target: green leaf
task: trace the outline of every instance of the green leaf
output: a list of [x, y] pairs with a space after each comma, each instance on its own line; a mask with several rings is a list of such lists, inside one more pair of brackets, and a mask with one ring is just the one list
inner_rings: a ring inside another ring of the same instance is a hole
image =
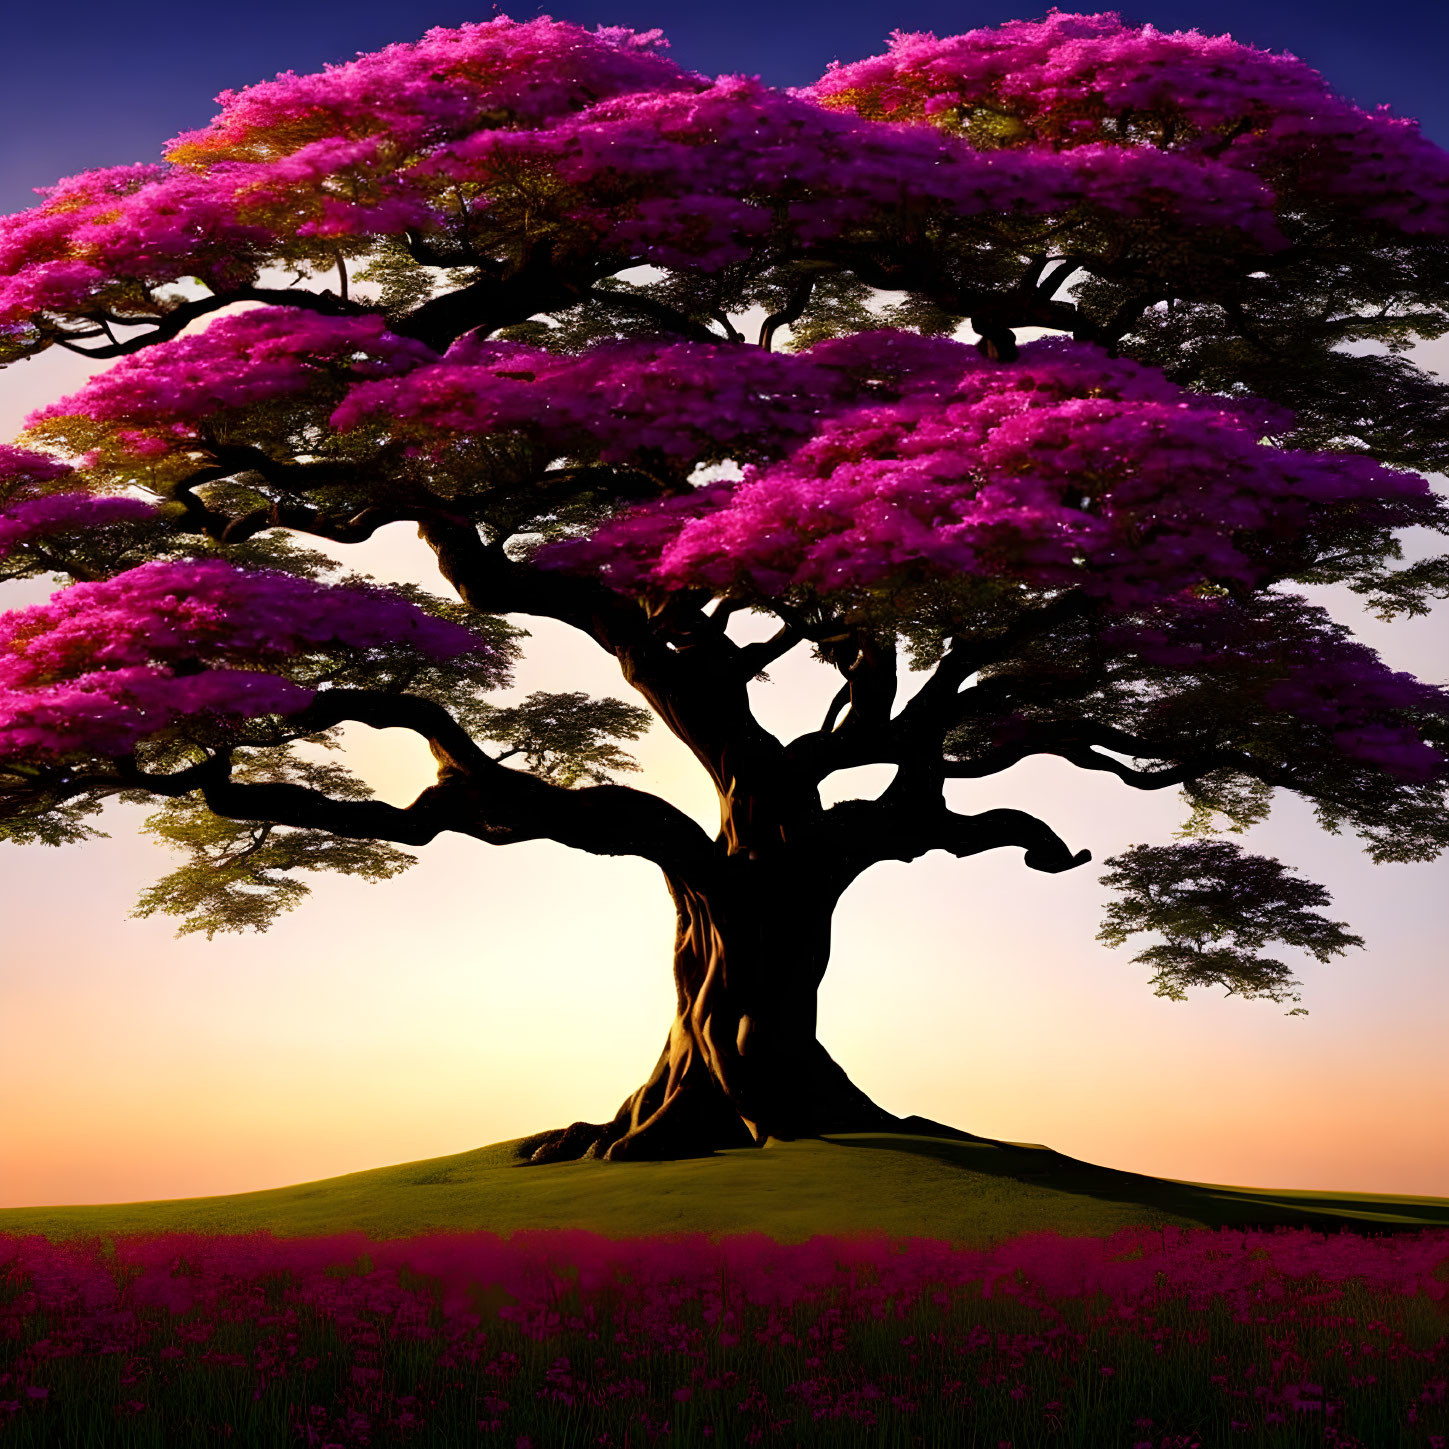
[[[210, 940], [217, 932], [266, 931], [280, 915], [297, 907], [312, 888], [294, 875], [297, 871], [338, 873], [375, 881], [392, 878], [415, 863], [416, 857], [385, 842], [334, 836], [324, 831], [226, 819], [210, 812], [199, 793], [172, 799], [143, 823], [147, 831], [188, 856], [187, 861], [142, 893], [132, 914], [140, 918], [162, 913], [182, 919], [177, 936], [203, 931]], [[366, 799], [372, 792], [341, 765], [275, 755], [265, 760], [238, 760], [232, 777], [245, 783], [283, 782], [303, 785], [341, 799]]]
[[475, 726], [479, 734], [508, 746], [500, 760], [520, 754], [529, 772], [570, 788], [583, 780], [601, 784], [610, 783], [613, 773], [639, 771], [638, 763], [614, 741], [636, 739], [646, 731], [652, 719], [649, 711], [613, 698], [593, 699], [583, 692], [534, 692], [518, 705], [510, 707], [484, 706]]
[[1275, 858], [1245, 854], [1236, 844], [1213, 840], [1195, 840], [1172, 846], [1137, 845], [1105, 862], [1111, 868], [1100, 880], [1121, 894], [1108, 908], [1097, 938], [1116, 948], [1138, 933], [1156, 933], [1165, 940], [1140, 952], [1133, 960], [1153, 968], [1152, 984], [1157, 995], [1181, 1001], [1191, 986], [1221, 985], [1229, 995], [1296, 1003], [1296, 980], [1286, 963], [1259, 953], [1273, 942], [1304, 951], [1323, 963], [1364, 941], [1311, 908], [1329, 904], [1330, 896], [1322, 886], [1294, 875]]

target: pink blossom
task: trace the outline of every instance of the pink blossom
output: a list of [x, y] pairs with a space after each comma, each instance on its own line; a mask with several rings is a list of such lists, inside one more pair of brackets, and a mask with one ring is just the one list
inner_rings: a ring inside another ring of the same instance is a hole
[[1372, 649], [1350, 638], [1323, 613], [1284, 601], [1264, 600], [1249, 608], [1220, 600], [1184, 596], [1170, 601], [1156, 618], [1149, 612], [1111, 626], [1102, 638], [1109, 648], [1129, 650], [1146, 661], [1172, 669], [1182, 678], [1196, 678], [1207, 690], [1258, 688], [1261, 706], [1272, 714], [1290, 715], [1309, 729], [1297, 737], [1295, 751], [1301, 755], [1311, 740], [1403, 779], [1430, 780], [1444, 769], [1444, 757], [1420, 738], [1422, 719], [1449, 716], [1449, 692], [1387, 667]]
[[57, 459], [9, 444], [0, 444], [0, 497], [13, 497], [41, 489], [66, 477], [73, 471], [69, 465]]
[[141, 738], [189, 714], [252, 715], [295, 712], [311, 701], [313, 690], [260, 669], [301, 653], [330, 648], [366, 649], [407, 643], [427, 654], [446, 657], [486, 648], [477, 636], [374, 588], [329, 586], [271, 571], [239, 569], [217, 560], [149, 563], [98, 583], [77, 583], [55, 593], [49, 603], [0, 615], [0, 756], [89, 750], [101, 754], [125, 754]]
[[330, 379], [381, 377], [434, 360], [437, 355], [420, 343], [390, 334], [381, 316], [333, 317], [281, 306], [254, 309], [220, 318], [194, 334], [177, 338], [123, 359], [69, 396], [31, 415], [30, 423], [71, 415], [129, 424], [116, 435], [138, 453], [189, 441], [188, 431], [177, 426], [195, 423], [225, 409], [242, 408], [307, 393]]
[[597, 451], [607, 461], [658, 453], [692, 459], [747, 447], [777, 453], [786, 442], [807, 436], [831, 401], [847, 392], [847, 381], [809, 359], [726, 345], [659, 342], [604, 343], [575, 358], [506, 343], [463, 340], [440, 362], [388, 380], [355, 386], [330, 419], [336, 428], [349, 428], [373, 417], [438, 434], [517, 432], [553, 452]]
[[1392, 116], [1385, 107], [1368, 113], [1333, 93], [1320, 74], [1294, 56], [1270, 53], [1218, 36], [1124, 24], [1115, 13], [1084, 15], [1054, 12], [1043, 21], [1019, 21], [939, 39], [933, 35], [896, 33], [886, 54], [832, 68], [805, 93], [827, 105], [972, 136], [1012, 149], [1047, 144], [1066, 153], [1096, 145], [1142, 147], [1200, 159], [1206, 177], [1240, 176], [1270, 188], [1284, 209], [1309, 201], [1409, 232], [1449, 230], [1449, 156], [1421, 136], [1416, 123]]
[[545, 205], [589, 242], [670, 267], [715, 267], [739, 260], [780, 224], [805, 244], [826, 241], [895, 207], [932, 207], [953, 218], [993, 213], [1065, 211], [1082, 206], [1119, 216], [1174, 216], [1182, 225], [1238, 228], [1269, 249], [1283, 243], [1272, 219], [1273, 193], [1255, 178], [1167, 152], [1099, 144], [1064, 153], [1051, 145], [986, 153], [929, 130], [863, 119], [770, 90], [754, 80], [726, 76], [707, 89], [619, 97], [537, 131], [487, 128], [445, 147], [415, 170], [496, 191], [494, 205], [507, 210], [511, 176], [541, 168], [563, 183], [545, 198], [529, 193], [530, 214]]
[[184, 158], [250, 158], [252, 144], [268, 145], [272, 131], [285, 127], [298, 138], [363, 132], [406, 135], [414, 143], [477, 124], [481, 115], [531, 126], [582, 107], [603, 96], [688, 83], [689, 78], [663, 56], [659, 31], [635, 32], [618, 26], [589, 30], [544, 18], [520, 23], [501, 17], [487, 22], [430, 30], [417, 42], [395, 44], [307, 76], [285, 71], [274, 80], [218, 95], [221, 113], [207, 128], [178, 137], [167, 149]]
[[[738, 486], [642, 507], [602, 527], [588, 544], [564, 546], [551, 555], [557, 562], [603, 569], [619, 588], [746, 582], [767, 593], [804, 584], [824, 591], [868, 587], [912, 569], [945, 577], [973, 571], [1054, 586], [1076, 584], [1119, 601], [1174, 594], [1198, 581], [1258, 583], [1258, 566], [1239, 544], [1240, 536], [1269, 525], [1301, 527], [1325, 502], [1348, 505], [1364, 518], [1407, 523], [1431, 499], [1425, 481], [1352, 455], [1298, 453], [1262, 446], [1263, 432], [1283, 422], [1281, 413], [1177, 389], [1152, 369], [1106, 356], [1089, 345], [1053, 340], [1032, 343], [1012, 366], [984, 365], [974, 349], [940, 339], [897, 354], [928, 361], [917, 378], [908, 365], [893, 372], [898, 399], [879, 406], [829, 406], [814, 435], [779, 461], [750, 466]], [[804, 356], [811, 364], [840, 365], [869, 350], [858, 338], [848, 347], [824, 346]]]
[[59, 493], [34, 499], [0, 512], [0, 557], [6, 556], [17, 545], [30, 539], [58, 533], [89, 529], [119, 522], [135, 522], [154, 517], [155, 505], [134, 498], [98, 496], [85, 493]]
[[241, 220], [227, 185], [206, 177], [155, 166], [131, 166], [81, 173], [45, 190], [46, 201], [36, 208], [0, 219], [0, 321], [22, 320], [36, 311], [82, 312], [110, 302], [124, 313], [134, 308], [134, 282], [149, 288], [193, 275], [220, 291], [252, 281], [263, 262], [268, 229]]

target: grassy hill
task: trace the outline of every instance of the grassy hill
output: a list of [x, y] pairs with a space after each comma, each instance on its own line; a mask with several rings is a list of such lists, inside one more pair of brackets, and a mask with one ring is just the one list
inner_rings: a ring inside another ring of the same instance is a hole
[[1038, 1146], [925, 1135], [845, 1134], [722, 1152], [708, 1158], [659, 1163], [576, 1162], [526, 1167], [514, 1156], [517, 1139], [458, 1154], [264, 1191], [225, 1196], [140, 1203], [0, 1209], [0, 1231], [51, 1236], [171, 1231], [238, 1232], [266, 1229], [283, 1236], [363, 1230], [375, 1237], [403, 1236], [429, 1229], [486, 1229], [505, 1234], [524, 1228], [581, 1227], [614, 1237], [666, 1233], [763, 1231], [782, 1243], [879, 1229], [893, 1236], [929, 1236], [976, 1248], [1027, 1231], [1051, 1229], [1067, 1234], [1105, 1234], [1129, 1225], [1286, 1226], [1377, 1231], [1449, 1226], [1449, 1199], [1260, 1189], [1165, 1180], [1097, 1167]]

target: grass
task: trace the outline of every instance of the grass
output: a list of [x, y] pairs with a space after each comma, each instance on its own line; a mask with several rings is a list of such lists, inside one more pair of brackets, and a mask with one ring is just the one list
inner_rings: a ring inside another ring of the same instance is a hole
[[285, 1187], [236, 1195], [123, 1204], [0, 1209], [0, 1231], [60, 1238], [99, 1234], [176, 1232], [239, 1233], [265, 1229], [283, 1237], [361, 1230], [376, 1238], [402, 1237], [433, 1229], [511, 1232], [527, 1228], [583, 1228], [616, 1238], [685, 1232], [730, 1233], [760, 1230], [781, 1243], [867, 1231], [943, 1239], [963, 1247], [985, 1247], [1032, 1230], [1102, 1237], [1127, 1226], [1292, 1227], [1375, 1232], [1449, 1227], [1449, 1199], [1233, 1187], [1155, 1178], [1098, 1167], [1038, 1146], [927, 1136], [845, 1134], [722, 1152], [708, 1158], [659, 1163], [574, 1162], [538, 1167], [522, 1165], [513, 1154], [518, 1138], [467, 1152]]
[[[460, 1443], [550, 1449], [649, 1449], [659, 1437], [725, 1449], [1000, 1449], [1219, 1449], [1443, 1449], [1449, 1434], [1449, 1199], [1228, 1187], [1115, 1172], [1037, 1146], [975, 1140], [921, 1123], [919, 1135], [844, 1134], [672, 1163], [522, 1165], [513, 1143], [268, 1191], [151, 1203], [0, 1209], [0, 1442], [16, 1449], [210, 1449], [215, 1443], [326, 1445], [336, 1449], [452, 1449]], [[587, 1229], [615, 1242], [526, 1233], [504, 1244], [485, 1235], [551, 1228]], [[756, 1237], [670, 1243], [679, 1232]], [[1257, 1233], [1230, 1230], [1287, 1227], [1332, 1235]], [[485, 1230], [476, 1236], [418, 1237], [430, 1230]], [[1156, 1232], [1169, 1227], [1229, 1229], [1219, 1234]], [[820, 1234], [853, 1241], [790, 1246]], [[929, 1238], [977, 1252], [949, 1255]]]

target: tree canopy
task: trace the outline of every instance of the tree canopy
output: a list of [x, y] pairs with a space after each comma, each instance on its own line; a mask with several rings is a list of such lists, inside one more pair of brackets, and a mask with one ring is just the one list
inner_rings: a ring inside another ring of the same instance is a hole
[[[52, 600], [0, 619], [0, 816], [11, 839], [70, 842], [108, 798], [165, 801], [152, 826], [193, 859], [142, 901], [205, 931], [264, 925], [300, 896], [299, 869], [389, 876], [442, 830], [496, 843], [541, 838], [658, 863], [679, 906], [681, 1018], [665, 1052], [667, 1096], [703, 1071], [757, 1134], [780, 1076], [745, 1077], [772, 991], [810, 1028], [834, 899], [876, 861], [1018, 846], [1029, 868], [1064, 871], [1090, 858], [1021, 810], [951, 811], [942, 790], [1045, 754], [1143, 790], [1182, 789], [1191, 835], [1247, 828], [1286, 789], [1383, 861], [1430, 860], [1449, 843], [1449, 693], [1388, 667], [1302, 589], [1345, 585], [1385, 619], [1424, 612], [1449, 589], [1449, 560], [1403, 556], [1404, 530], [1449, 531], [1449, 510], [1425, 477], [1449, 459], [1449, 392], [1405, 351], [1449, 329], [1449, 157], [1404, 118], [1351, 105], [1302, 62], [1230, 40], [1059, 12], [948, 38], [897, 33], [886, 51], [793, 92], [681, 70], [657, 34], [498, 18], [224, 94], [212, 123], [172, 141], [162, 162], [81, 173], [0, 224], [0, 359], [13, 364], [55, 347], [115, 364], [31, 417], [25, 437], [0, 451], [0, 577], [63, 580]], [[1142, 957], [1163, 995], [1212, 982], [1247, 995], [1295, 1000], [1291, 969], [1260, 952], [1275, 939], [1323, 958], [1360, 942], [1311, 909], [1327, 895], [1229, 843], [1194, 839], [1119, 856], [1105, 940], [1158, 933]], [[594, 639], [649, 708], [570, 693], [490, 704], [522, 646], [506, 615], [549, 616]], [[405, 809], [384, 804], [318, 751], [349, 721], [415, 730], [438, 758], [438, 781]], [[716, 839], [664, 801], [611, 779], [633, 763], [623, 748], [655, 715], [694, 751], [722, 802]], [[841, 691], [818, 729], [782, 742], [751, 715], [746, 685], [796, 646], [838, 671]], [[332, 554], [398, 521], [417, 527], [451, 592], [392, 591], [339, 575]], [[863, 763], [897, 769], [881, 799], [821, 806], [821, 781]], [[813, 942], [764, 940], [805, 896], [823, 903]], [[772, 640], [737, 644], [728, 623], [741, 610], [773, 617]], [[634, 1104], [631, 1141], [665, 1109]], [[729, 1031], [700, 1027], [705, 996]], [[929, 677], [902, 692], [901, 664]]]

